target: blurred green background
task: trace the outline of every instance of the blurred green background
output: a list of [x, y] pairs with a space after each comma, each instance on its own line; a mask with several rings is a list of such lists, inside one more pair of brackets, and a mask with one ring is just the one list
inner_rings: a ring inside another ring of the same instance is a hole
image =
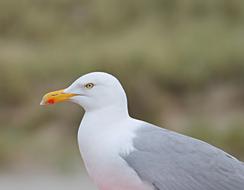
[[78, 106], [66, 103], [53, 106], [40, 107], [39, 103], [43, 94], [50, 91], [66, 87], [83, 74], [93, 71], [105, 71], [113, 74], [119, 78], [127, 91], [131, 115], [182, 133], [199, 138], [223, 149], [240, 159], [244, 160], [244, 52], [244, 1], [238, 0], [136, 0], [80, 0], [21, 0], [0, 0], [0, 163], [0, 173], [4, 174], [8, 173], [19, 176], [32, 171], [46, 171], [70, 175], [83, 169], [76, 141], [76, 134], [83, 112]]

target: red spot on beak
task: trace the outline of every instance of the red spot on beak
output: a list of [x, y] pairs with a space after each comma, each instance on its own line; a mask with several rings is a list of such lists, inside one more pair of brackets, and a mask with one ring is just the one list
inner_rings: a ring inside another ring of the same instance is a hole
[[47, 102], [50, 104], [54, 104], [55, 103], [54, 99], [49, 99]]

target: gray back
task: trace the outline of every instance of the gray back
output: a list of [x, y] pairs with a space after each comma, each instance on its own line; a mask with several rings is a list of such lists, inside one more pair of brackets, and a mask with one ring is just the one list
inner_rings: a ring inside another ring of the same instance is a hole
[[127, 155], [121, 155], [129, 166], [133, 168], [141, 179], [151, 184], [155, 187], [155, 190], [244, 190], [244, 164], [223, 151], [202, 141], [189, 137], [164, 129], [155, 126], [150, 124], [146, 124], [136, 131], [136, 136], [133, 142], [136, 150]]

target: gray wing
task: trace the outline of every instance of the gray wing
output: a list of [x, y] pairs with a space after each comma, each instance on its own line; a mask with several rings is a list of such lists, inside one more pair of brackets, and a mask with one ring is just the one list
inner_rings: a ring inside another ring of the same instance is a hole
[[135, 150], [128, 155], [120, 155], [126, 161], [129, 166], [133, 168], [140, 178], [144, 181], [150, 184], [157, 190], [244, 190], [244, 164], [228, 154], [221, 150], [202, 141], [189, 137], [164, 129], [148, 124], [147, 124], [136, 131], [136, 136], [133, 141]]

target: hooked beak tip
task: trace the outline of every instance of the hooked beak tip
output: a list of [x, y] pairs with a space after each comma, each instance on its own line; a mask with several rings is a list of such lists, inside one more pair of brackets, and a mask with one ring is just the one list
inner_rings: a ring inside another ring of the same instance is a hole
[[46, 104], [45, 103], [43, 100], [40, 102], [40, 106], [41, 104], [42, 106]]

